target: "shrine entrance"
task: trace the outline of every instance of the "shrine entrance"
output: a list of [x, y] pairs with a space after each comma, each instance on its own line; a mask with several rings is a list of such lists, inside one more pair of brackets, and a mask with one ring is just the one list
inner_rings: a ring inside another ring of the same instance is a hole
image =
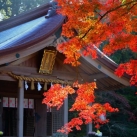
[[[2, 126], [4, 135], [3, 133], [3, 136], [17, 136], [17, 108], [8, 108], [4, 107], [3, 109], [3, 113], [2, 117], [3, 117], [2, 121], [3, 125]], [[34, 136], [34, 109], [32, 109], [24, 108], [24, 121], [23, 128], [24, 126], [23, 136]]]
[[[2, 107], [3, 108], [2, 115], [2, 130], [4, 134], [2, 135], [5, 136], [17, 136], [17, 127], [18, 111], [17, 107], [18, 109], [17, 103], [18, 105], [17, 100], [19, 99], [12, 97], [3, 97], [2, 100], [3, 100]], [[23, 114], [24, 112], [23, 117], [23, 135], [26, 136], [34, 136], [35, 126], [34, 128], [35, 120], [35, 114], [34, 103], [34, 99], [27, 99], [25, 98], [23, 102], [23, 107], [24, 105], [23, 110], [24, 108]]]

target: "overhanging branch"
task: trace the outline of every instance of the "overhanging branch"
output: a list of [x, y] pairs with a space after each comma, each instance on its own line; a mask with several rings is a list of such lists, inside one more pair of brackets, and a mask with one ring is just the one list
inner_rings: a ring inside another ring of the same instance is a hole
[[[129, 2], [118, 6], [112, 9], [107, 11], [102, 15], [101, 15], [98, 13], [100, 16], [100, 18], [97, 22], [97, 23], [101, 21], [106, 15], [114, 11], [119, 9], [120, 8], [124, 6], [130, 5], [130, 4], [134, 3], [130, 8], [129, 10], [131, 10], [131, 8], [132, 8], [137, 4], [137, 0], [136, 0]], [[93, 26], [91, 26], [87, 31], [80, 39], [83, 39], [93, 28]], [[136, 3], [135, 4], [135, 2], [136, 2]]]

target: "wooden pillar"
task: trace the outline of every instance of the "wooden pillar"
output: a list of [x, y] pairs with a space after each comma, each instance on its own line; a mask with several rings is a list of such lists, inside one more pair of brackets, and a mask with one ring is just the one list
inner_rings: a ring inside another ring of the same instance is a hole
[[16, 109], [18, 109], [17, 120], [17, 137], [23, 137], [23, 124], [24, 110], [24, 81], [21, 81], [20, 85], [21, 83], [21, 85], [18, 91], [18, 106], [17, 104], [18, 108]]
[[93, 131], [92, 130], [92, 123], [89, 123], [88, 126], [88, 137], [90, 134], [90, 137], [91, 137]]
[[[91, 137], [92, 135], [93, 130], [92, 127], [92, 123], [93, 122], [89, 123], [87, 127], [88, 127], [87, 133], [88, 135], [88, 137]], [[92, 106], [92, 103], [90, 103], [90, 106]]]
[[68, 96], [64, 101], [64, 126], [67, 122], [68, 124]]
[[3, 102], [2, 104], [3, 100], [2, 102], [2, 97], [0, 97], [0, 131], [3, 131], [2, 126], [2, 116], [3, 106]]

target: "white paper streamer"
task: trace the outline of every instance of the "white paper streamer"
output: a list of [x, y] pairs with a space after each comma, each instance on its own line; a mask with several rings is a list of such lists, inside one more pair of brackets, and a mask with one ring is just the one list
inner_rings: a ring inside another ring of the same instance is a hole
[[26, 91], [28, 89], [28, 85], [26, 80], [25, 82], [25, 87]]
[[42, 87], [38, 81], [37, 87], [38, 91], [40, 91]]

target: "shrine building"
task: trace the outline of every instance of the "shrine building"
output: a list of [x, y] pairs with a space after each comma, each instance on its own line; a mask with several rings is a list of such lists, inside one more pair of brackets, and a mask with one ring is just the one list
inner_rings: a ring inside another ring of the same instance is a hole
[[[65, 17], [59, 14], [55, 13], [54, 6], [51, 2], [46, 4], [26, 13], [20, 14], [20, 15], [1, 22], [0, 23], [0, 131], [4, 131], [3, 137], [10, 137], [14, 136], [23, 137], [42, 137], [53, 136], [61, 126], [63, 126], [68, 120], [68, 99], [66, 99], [63, 105], [60, 110], [52, 109], [48, 108], [45, 104], [42, 104], [43, 97], [43, 92], [48, 90], [52, 84], [59, 83], [63, 85], [71, 84], [77, 80], [77, 73], [75, 68], [70, 65], [64, 64], [63, 62], [65, 58], [63, 54], [58, 52], [56, 48], [58, 44], [66, 40], [61, 36], [61, 32], [62, 26], [65, 21]], [[110, 59], [97, 49], [98, 58], [93, 60], [90, 56], [82, 56], [80, 59], [81, 64], [78, 68], [80, 77], [78, 77], [78, 82], [83, 83], [84, 81], [89, 82], [96, 81], [97, 85], [96, 91], [109, 91], [122, 88], [129, 85], [129, 79], [125, 77], [120, 78], [115, 75], [114, 72], [118, 65]]]

